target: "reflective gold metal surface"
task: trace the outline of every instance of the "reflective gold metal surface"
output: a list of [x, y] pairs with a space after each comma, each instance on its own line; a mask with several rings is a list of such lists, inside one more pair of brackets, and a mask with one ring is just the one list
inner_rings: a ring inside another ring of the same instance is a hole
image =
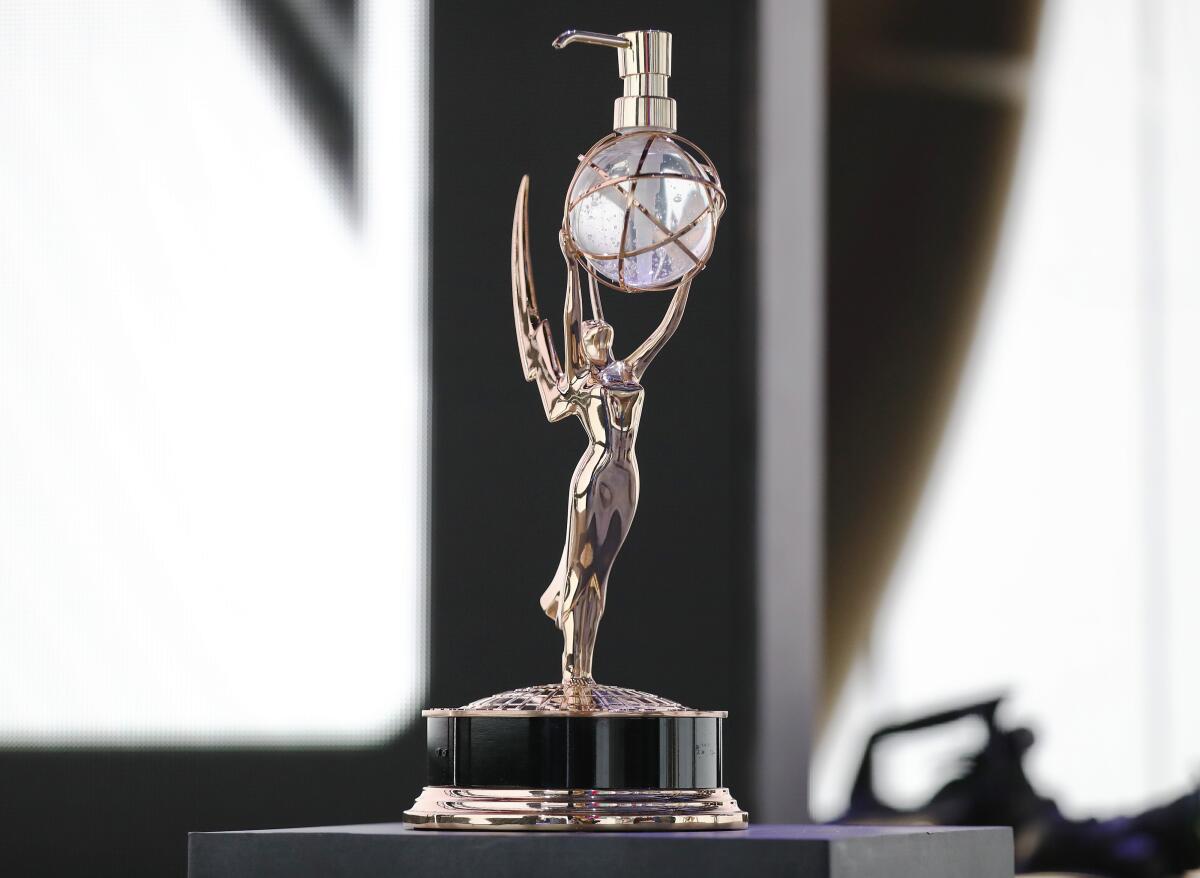
[[585, 715], [593, 717], [646, 716], [675, 717], [726, 717], [728, 712], [694, 710], [665, 698], [636, 690], [593, 683], [589, 685], [566, 686], [562, 684], [548, 684], [512, 690], [481, 699], [459, 708], [439, 708], [422, 711], [424, 717], [447, 716], [574, 716]]
[[748, 824], [748, 814], [740, 809], [726, 788], [675, 790], [532, 790], [438, 787], [425, 787], [412, 809], [405, 813], [405, 822], [419, 829], [493, 830], [498, 829], [549, 831], [582, 829], [624, 831], [644, 829], [697, 830], [744, 829]]
[[[596, 157], [621, 141], [635, 135], [611, 134], [601, 139], [582, 155], [568, 187], [564, 207], [562, 228], [567, 247], [589, 273], [591, 281], [624, 292], [639, 293], [681, 289], [706, 266], [726, 204], [726, 198], [719, 175], [713, 162], [699, 146], [679, 134], [653, 134], [652, 139], [676, 146], [690, 164], [690, 172], [669, 174], [645, 172], [623, 176], [609, 176], [596, 164]], [[574, 242], [570, 221], [571, 213], [578, 203], [595, 193], [606, 189], [614, 189], [617, 198], [626, 202], [626, 227], [630, 213], [636, 211], [659, 228], [664, 236], [643, 247], [611, 253], [581, 251]], [[623, 265], [626, 259], [674, 243], [691, 261], [692, 267], [681, 281], [632, 288], [624, 282], [614, 283], [592, 269], [592, 261], [612, 259]], [[707, 202], [706, 208], [687, 223], [674, 230], [666, 228], [636, 196], [637, 180], [664, 177], [692, 182], [704, 188]], [[695, 253], [683, 243], [682, 238], [694, 227], [710, 218], [713, 223], [708, 250]], [[600, 183], [572, 197], [581, 174], [589, 170], [601, 177]], [[591, 287], [593, 310], [598, 309], [596, 289], [593, 282]], [[645, 143], [648, 151], [652, 140]]]
[[614, 35], [568, 29], [551, 43], [557, 50], [576, 43], [617, 48], [619, 74], [623, 81], [623, 95], [614, 101], [614, 130], [621, 132], [640, 130], [656, 130], [672, 132], [677, 128], [676, 102], [668, 96], [668, 80], [671, 74], [672, 56], [672, 34], [659, 30], [634, 30]]
[[[522, 374], [535, 385], [548, 421], [577, 418], [588, 440], [568, 491], [566, 534], [559, 563], [540, 599], [541, 609], [562, 632], [561, 682], [510, 690], [457, 708], [428, 710], [430, 783], [595, 784], [599, 785], [720, 784], [723, 711], [699, 711], [650, 693], [596, 683], [593, 674], [595, 644], [612, 567], [632, 524], [641, 491], [636, 446], [644, 398], [642, 377], [681, 323], [694, 277], [706, 266], [726, 200], [715, 165], [696, 145], [674, 134], [675, 102], [666, 95], [671, 68], [671, 35], [663, 31], [630, 31], [614, 35], [568, 30], [554, 44], [591, 43], [618, 49], [624, 93], [615, 106], [615, 129], [584, 154], [567, 190], [559, 241], [566, 268], [561, 358], [551, 325], [539, 310], [531, 264], [528, 221], [529, 177], [520, 182], [513, 219], [511, 261], [513, 318]], [[419, 829], [530, 830], [744, 829], [749, 819], [724, 787], [689, 789], [545, 789], [428, 785], [403, 819]], [[627, 357], [614, 356], [614, 329], [605, 319], [600, 294], [602, 286], [626, 292], [673, 291], [660, 324]], [[668, 177], [688, 192], [687, 217], [639, 202], [638, 186], [665, 202]], [[571, 212], [578, 206], [581, 227], [621, 231], [619, 240], [581, 234], [592, 248], [616, 243], [616, 253], [589, 252], [575, 238]], [[616, 209], [612, 222], [588, 211], [588, 197]], [[589, 314], [585, 315], [581, 269], [587, 272]], [[671, 263], [657, 262], [659, 248], [670, 255]], [[546, 717], [568, 717], [567, 721], [531, 722]], [[589, 774], [578, 765], [604, 766]], [[657, 164], [645, 164], [653, 147]]]
[[[565, 362], [560, 361], [549, 320], [540, 316], [532, 273], [528, 225], [529, 177], [521, 180], [514, 213], [511, 260], [514, 319], [518, 349], [525, 379], [536, 383], [546, 417], [553, 423], [575, 415], [586, 432], [589, 444], [575, 471], [569, 491], [566, 540], [558, 567], [539, 603], [563, 633], [562, 682], [587, 703], [587, 690], [594, 686], [593, 663], [596, 632], [604, 610], [609, 574], [636, 512], [641, 483], [635, 449], [644, 396], [640, 378], [680, 324], [694, 275], [703, 268], [708, 255], [691, 255], [694, 267], [679, 282], [660, 325], [629, 356], [618, 360], [613, 354], [614, 329], [605, 322], [594, 273], [589, 273], [591, 318], [584, 320], [580, 268], [582, 260], [567, 233], [570, 198], [564, 206], [564, 230], [559, 236], [567, 273], [564, 309]], [[724, 207], [724, 196], [710, 162], [707, 169], [697, 168], [697, 176], [714, 191], [709, 203], [716, 221]], [[631, 188], [627, 211], [636, 207]], [[611, 141], [606, 138], [592, 152]], [[579, 166], [587, 167], [587, 155]]]
[[543, 610], [563, 633], [562, 685], [582, 689], [593, 683], [592, 664], [597, 627], [604, 609], [609, 574], [636, 512], [640, 483], [635, 447], [644, 394], [639, 378], [678, 325], [690, 286], [690, 279], [681, 283], [662, 323], [652, 336], [623, 362], [612, 355], [613, 329], [597, 312], [593, 296], [592, 319], [584, 321], [579, 263], [564, 234], [559, 239], [568, 268], [564, 310], [565, 364], [560, 364], [549, 321], [540, 316], [530, 264], [527, 213], [529, 181], [525, 176], [520, 185], [514, 219], [512, 251], [514, 314], [518, 347], [526, 379], [536, 383], [546, 416], [553, 423], [575, 415], [587, 435], [588, 445], [574, 472], [569, 492], [566, 540], [558, 568], [539, 601]]

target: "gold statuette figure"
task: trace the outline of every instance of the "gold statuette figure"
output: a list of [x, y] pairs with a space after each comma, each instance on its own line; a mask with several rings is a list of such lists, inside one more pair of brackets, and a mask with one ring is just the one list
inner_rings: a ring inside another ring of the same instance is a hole
[[[559, 563], [539, 603], [563, 633], [561, 681], [502, 692], [457, 708], [427, 710], [429, 783], [404, 820], [423, 829], [627, 830], [632, 829], [743, 829], [749, 819], [723, 785], [723, 711], [699, 711], [639, 690], [597, 684], [593, 676], [594, 649], [612, 567], [632, 524], [640, 495], [636, 442], [644, 399], [643, 374], [680, 325], [693, 281], [709, 259], [726, 201], [713, 162], [695, 145], [675, 134], [675, 102], [666, 95], [671, 61], [671, 34], [649, 30], [610, 35], [568, 31], [555, 41], [556, 48], [586, 42], [617, 49], [625, 94], [614, 103], [614, 131], [582, 155], [566, 196], [559, 242], [566, 266], [562, 359], [550, 323], [539, 311], [531, 267], [528, 220], [529, 177], [520, 182], [512, 226], [512, 301], [518, 349], [524, 378], [536, 385], [546, 417], [554, 423], [574, 415], [583, 427], [588, 443], [570, 482], [565, 543]], [[658, 327], [624, 359], [613, 355], [614, 329], [604, 318], [600, 294], [602, 286], [624, 293], [672, 292]], [[581, 276], [587, 274], [589, 319], [585, 319]]]
[[591, 319], [583, 320], [579, 257], [568, 238], [560, 233], [560, 243], [568, 266], [564, 309], [565, 367], [559, 363], [549, 321], [540, 317], [530, 268], [527, 209], [529, 178], [523, 178], [518, 192], [512, 239], [513, 303], [518, 346], [527, 381], [536, 382], [547, 418], [554, 423], [574, 415], [582, 425], [589, 443], [572, 477], [568, 502], [566, 540], [557, 570], [541, 599], [541, 607], [563, 632], [562, 676], [565, 689], [584, 702], [593, 683], [592, 664], [597, 628], [604, 609], [609, 573], [637, 512], [639, 476], [635, 445], [644, 396], [640, 380], [647, 367], [679, 326], [692, 282], [689, 276], [679, 284], [661, 323], [652, 335], [625, 360], [613, 358], [614, 329], [603, 318], [595, 277], [589, 273]]

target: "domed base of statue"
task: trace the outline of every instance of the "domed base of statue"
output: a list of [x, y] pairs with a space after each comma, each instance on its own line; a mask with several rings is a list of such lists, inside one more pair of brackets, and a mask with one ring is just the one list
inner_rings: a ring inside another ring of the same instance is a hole
[[422, 829], [531, 830], [705, 830], [746, 828], [749, 818], [722, 784], [724, 711], [695, 711], [678, 703], [639, 691], [580, 681], [513, 690], [457, 708], [424, 711], [427, 723], [428, 784], [403, 821]]

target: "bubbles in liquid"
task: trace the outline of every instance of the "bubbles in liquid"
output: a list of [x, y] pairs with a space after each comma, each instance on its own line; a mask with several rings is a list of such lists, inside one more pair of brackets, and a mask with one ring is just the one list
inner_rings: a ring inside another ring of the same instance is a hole
[[577, 248], [599, 274], [618, 285], [621, 281], [633, 289], [673, 284], [709, 257], [715, 238], [715, 220], [709, 187], [693, 178], [710, 179], [707, 171], [672, 140], [646, 131], [621, 137], [592, 157], [591, 164], [580, 172], [570, 195], [569, 229]]

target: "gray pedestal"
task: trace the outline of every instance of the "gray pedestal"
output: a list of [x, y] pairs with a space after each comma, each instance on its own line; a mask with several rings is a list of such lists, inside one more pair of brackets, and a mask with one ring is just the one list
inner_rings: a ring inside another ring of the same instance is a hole
[[738, 876], [806, 878], [1011, 878], [1013, 872], [1012, 834], [1008, 828], [956, 828], [766, 825], [752, 825], [748, 831], [664, 833], [489, 833], [415, 830], [396, 824], [370, 825], [236, 832], [192, 833], [189, 842], [189, 878], [425, 878], [466, 878], [552, 875], [560, 878], [659, 878], [663, 876]]

